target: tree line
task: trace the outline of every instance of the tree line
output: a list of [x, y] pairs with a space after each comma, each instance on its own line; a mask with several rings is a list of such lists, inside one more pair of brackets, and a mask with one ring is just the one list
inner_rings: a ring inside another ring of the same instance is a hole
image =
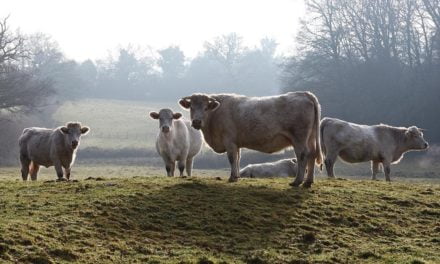
[[[306, 0], [307, 11], [301, 22], [301, 28], [296, 36], [297, 50], [293, 56], [276, 55], [277, 43], [274, 39], [264, 38], [254, 47], [244, 46], [242, 37], [234, 33], [226, 34], [205, 42], [203, 49], [193, 58], [188, 58], [178, 46], [171, 46], [164, 49], [154, 50], [148, 47], [130, 46], [117, 48], [104, 58], [79, 62], [66, 57], [57, 42], [43, 33], [25, 34], [9, 26], [8, 17], [0, 19], [0, 126], [3, 138], [0, 142], [0, 164], [4, 152], [16, 145], [15, 139], [23, 125], [45, 125], [50, 122], [44, 111], [51, 111], [64, 101], [85, 98], [97, 98], [152, 101], [174, 101], [178, 98], [196, 92], [217, 93], [230, 92], [258, 96], [291, 91], [310, 90], [317, 95], [322, 105], [323, 115], [366, 124], [385, 123], [401, 126], [415, 125], [427, 129], [426, 137], [431, 143], [440, 141], [439, 103], [440, 99], [440, 0]], [[32, 120], [25, 120], [31, 113]], [[38, 118], [38, 112], [43, 112]]]
[[297, 35], [298, 53], [294, 56], [285, 60], [283, 74], [283, 91], [302, 90], [310, 90], [317, 94], [323, 107], [323, 115], [366, 124], [385, 123], [402, 126], [416, 125], [427, 129], [426, 135], [429, 141], [440, 142], [440, 108], [438, 104], [440, 96], [440, 0], [307, 0], [307, 15], [301, 22], [302, 26]]

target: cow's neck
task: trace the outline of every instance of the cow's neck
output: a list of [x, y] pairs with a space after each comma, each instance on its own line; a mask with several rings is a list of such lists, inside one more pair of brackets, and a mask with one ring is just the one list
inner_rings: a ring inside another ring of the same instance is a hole
[[172, 130], [167, 133], [160, 132], [162, 133], [160, 133], [160, 137], [166, 141], [167, 142], [171, 142], [173, 138], [173, 132]]
[[406, 142], [406, 138], [405, 134], [400, 131], [397, 133], [397, 137], [395, 137], [395, 149], [393, 155], [393, 162], [396, 161], [400, 160], [406, 152], [410, 150], [407, 146]]

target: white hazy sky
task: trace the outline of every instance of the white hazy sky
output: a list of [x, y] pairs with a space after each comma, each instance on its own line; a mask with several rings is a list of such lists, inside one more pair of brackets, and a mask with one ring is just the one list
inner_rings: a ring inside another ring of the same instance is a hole
[[299, 25], [299, 19], [304, 13], [304, 5], [302, 0], [170, 0], [143, 1], [138, 0], [7, 0], [1, 2], [0, 17], [10, 16], [9, 23], [12, 28], [20, 28], [22, 33], [31, 33], [40, 32], [50, 35], [59, 45], [68, 58], [79, 60], [104, 58], [113, 50], [119, 46], [125, 47], [130, 44], [142, 47], [150, 46], [154, 49], [166, 48], [170, 45], [179, 45], [184, 52], [186, 56], [193, 57], [203, 49], [203, 43], [210, 40], [219, 35], [235, 32], [243, 37], [244, 44], [251, 47], [258, 45], [260, 39], [266, 36], [276, 39], [279, 44], [278, 52], [290, 53], [294, 46], [294, 37]]

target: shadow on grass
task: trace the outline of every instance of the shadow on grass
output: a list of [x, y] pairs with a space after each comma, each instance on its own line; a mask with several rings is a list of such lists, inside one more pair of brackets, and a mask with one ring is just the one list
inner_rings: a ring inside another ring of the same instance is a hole
[[244, 251], [251, 250], [264, 249], [268, 245], [277, 241], [277, 237], [286, 227], [304, 221], [297, 212], [303, 201], [311, 195], [310, 190], [298, 189], [279, 190], [262, 186], [243, 185], [190, 181], [165, 187], [150, 193], [137, 192], [129, 196], [120, 196], [112, 202], [102, 202], [97, 205], [96, 225], [101, 231], [103, 235], [139, 239], [150, 244], [167, 244], [181, 247], [234, 255], [241, 255]]

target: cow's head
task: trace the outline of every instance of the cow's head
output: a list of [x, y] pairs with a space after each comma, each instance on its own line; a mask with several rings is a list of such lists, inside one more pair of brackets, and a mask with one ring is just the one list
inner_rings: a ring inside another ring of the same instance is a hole
[[423, 137], [423, 130], [414, 126], [408, 127], [405, 133], [407, 145], [408, 148], [418, 150], [426, 149], [430, 146], [429, 145], [425, 140]]
[[182, 98], [179, 103], [182, 107], [186, 109], [190, 109], [190, 113], [192, 122], [192, 126], [196, 129], [202, 129], [210, 113], [216, 110], [220, 106], [220, 102], [213, 98], [208, 95], [202, 94], [194, 94], [187, 97]]
[[175, 113], [170, 109], [162, 109], [158, 112], [160, 113], [154, 112], [150, 112], [150, 117], [154, 119], [159, 119], [159, 126], [161, 133], [163, 133], [167, 134], [172, 130], [173, 126], [173, 120], [181, 118], [182, 114], [180, 113]]
[[68, 122], [66, 125], [60, 128], [61, 131], [64, 135], [66, 146], [74, 150], [78, 147], [80, 143], [80, 139], [82, 135], [86, 135], [90, 130], [90, 128], [86, 126], [82, 126], [81, 123], [77, 122]]

